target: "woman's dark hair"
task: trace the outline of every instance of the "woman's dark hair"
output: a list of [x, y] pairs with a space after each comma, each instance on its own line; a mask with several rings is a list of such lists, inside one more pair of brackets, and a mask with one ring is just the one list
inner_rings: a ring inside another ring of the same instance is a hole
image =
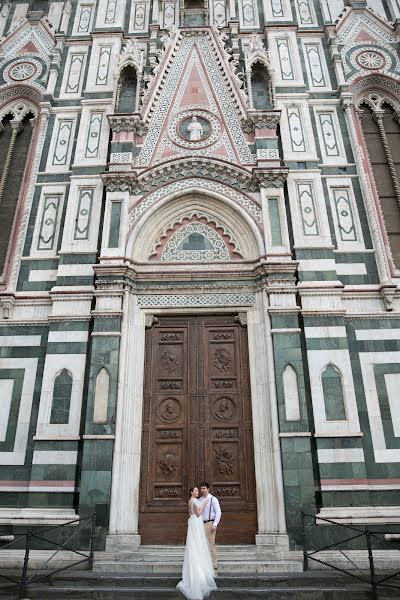
[[189, 498], [191, 497], [193, 490], [197, 487], [199, 486], [194, 486], [190, 489], [190, 493]]

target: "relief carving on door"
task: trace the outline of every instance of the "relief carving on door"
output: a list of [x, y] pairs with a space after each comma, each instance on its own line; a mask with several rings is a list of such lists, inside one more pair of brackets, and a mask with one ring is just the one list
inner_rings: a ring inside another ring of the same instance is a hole
[[144, 392], [139, 531], [143, 544], [181, 544], [185, 542], [187, 518], [187, 504], [190, 486], [209, 479], [213, 491], [220, 499], [224, 516], [218, 534], [218, 543], [254, 543], [256, 528], [254, 463], [251, 421], [251, 407], [247, 347], [247, 330], [232, 316], [213, 317], [160, 317], [146, 333], [145, 372]]

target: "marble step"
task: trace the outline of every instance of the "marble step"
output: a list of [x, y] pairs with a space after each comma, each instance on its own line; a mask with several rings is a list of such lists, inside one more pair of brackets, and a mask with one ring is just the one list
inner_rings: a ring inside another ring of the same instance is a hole
[[[366, 590], [344, 589], [338, 587], [334, 589], [322, 588], [317, 590], [310, 588], [287, 589], [283, 588], [265, 589], [243, 588], [239, 590], [227, 588], [217, 590], [210, 595], [209, 600], [346, 600], [372, 600], [371, 592]], [[112, 588], [87, 588], [83, 590], [67, 588], [47, 588], [43, 586], [30, 589], [25, 600], [153, 600], [183, 600], [183, 596], [175, 590], [160, 590], [160, 588], [127, 588], [123, 590]], [[18, 600], [18, 594], [2, 596], [3, 600]], [[379, 595], [380, 600], [392, 598], [393, 600], [399, 597]]]
[[[115, 561], [103, 561], [95, 562], [93, 569], [98, 572], [134, 573], [141, 574], [160, 574], [164, 573], [179, 574], [182, 569], [182, 561], [166, 560], [148, 561], [129, 561], [120, 559]], [[235, 561], [219, 561], [218, 574], [250, 573], [255, 574], [285, 572], [300, 572], [302, 569], [302, 563], [293, 561], [261, 561], [257, 560]]]
[[[94, 570], [100, 572], [138, 573], [149, 574], [174, 573], [179, 574], [182, 568], [184, 553], [184, 546], [142, 546], [136, 551], [131, 551], [124, 549], [114, 552], [96, 553], [94, 566]], [[254, 545], [244, 546], [217, 546], [219, 561], [219, 574], [234, 573], [240, 573], [297, 572], [302, 571], [302, 557], [300, 553], [291, 553], [290, 557], [278, 556], [264, 548], [261, 556], [260, 549]]]
[[[217, 575], [216, 580], [219, 589], [237, 589], [250, 588], [254, 589], [277, 588], [281, 589], [302, 588], [315, 589], [323, 587], [330, 588], [340, 586], [344, 589], [349, 586], [356, 586], [360, 583], [352, 577], [338, 575], [333, 572], [319, 572], [293, 573], [295, 574], [281, 573], [257, 576], [253, 575]], [[170, 575], [136, 576], [132, 574], [96, 573], [88, 571], [66, 571], [48, 577], [46, 581], [49, 586], [53, 586], [73, 588], [116, 587], [120, 589], [131, 588], [174, 589], [181, 576]]]
[[[216, 581], [219, 589], [211, 595], [210, 600], [250, 600], [254, 599], [273, 600], [371, 600], [371, 592], [369, 586], [333, 572], [320, 572], [313, 572], [289, 574], [285, 573], [267, 576], [217, 576]], [[84, 571], [58, 573], [39, 583], [30, 585], [24, 600], [156, 600], [182, 600], [182, 596], [174, 589], [179, 577], [165, 576], [135, 577], [131, 575], [103, 574]], [[4, 600], [17, 600], [18, 595], [17, 591], [0, 586], [0, 597]], [[387, 591], [379, 590], [379, 600], [388, 599], [394, 600], [399, 597], [397, 590]]]

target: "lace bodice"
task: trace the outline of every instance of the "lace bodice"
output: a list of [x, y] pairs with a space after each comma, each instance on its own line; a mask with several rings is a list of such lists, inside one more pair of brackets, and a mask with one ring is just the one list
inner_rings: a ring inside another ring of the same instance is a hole
[[192, 515], [196, 515], [195, 508], [196, 505], [199, 509], [201, 506], [201, 504], [199, 500], [197, 499], [193, 499], [195, 500], [191, 500], [189, 504], [189, 515], [192, 516]]

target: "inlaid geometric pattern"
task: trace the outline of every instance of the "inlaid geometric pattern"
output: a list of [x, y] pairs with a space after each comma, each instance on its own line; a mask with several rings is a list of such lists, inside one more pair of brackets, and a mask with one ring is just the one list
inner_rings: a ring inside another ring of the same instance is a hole
[[[156, 151], [155, 163], [185, 154], [214, 156], [227, 159], [233, 162], [248, 164], [254, 161], [244, 137], [236, 109], [228, 86], [216, 62], [215, 49], [210, 37], [203, 35], [184, 37], [178, 50], [177, 55], [167, 76], [152, 117], [146, 139], [137, 161], [138, 166], [147, 165], [153, 161], [154, 152]], [[197, 149], [195, 144], [189, 149], [169, 144], [166, 133], [160, 132], [160, 123], [167, 123], [177, 114], [189, 107], [195, 115], [195, 109], [207, 109], [224, 124], [229, 132], [229, 136], [223, 132], [219, 142], [207, 150]], [[194, 85], [197, 91], [193, 92]]]

